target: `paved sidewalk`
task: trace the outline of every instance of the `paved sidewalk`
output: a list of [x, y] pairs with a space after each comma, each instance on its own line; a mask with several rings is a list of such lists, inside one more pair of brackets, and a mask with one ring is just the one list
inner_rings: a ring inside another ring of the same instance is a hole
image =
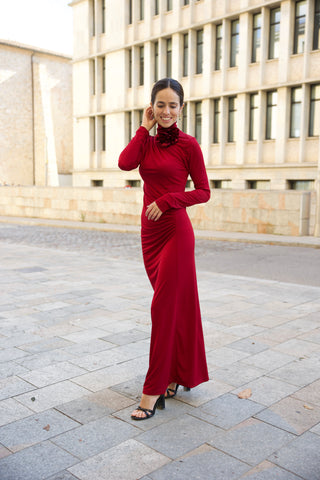
[[[42, 246], [1, 240], [0, 245], [1, 264], [0, 275], [1, 293], [0, 304], [0, 480], [197, 480], [320, 480], [320, 288], [209, 272], [203, 269], [198, 272], [198, 277], [210, 381], [189, 392], [179, 390], [177, 397], [166, 402], [166, 408], [147, 421], [133, 422], [129, 414], [138, 403], [148, 362], [150, 326], [149, 313], [152, 292], [139, 255], [134, 258], [112, 244], [107, 252], [82, 244], [70, 249], [64, 244]], [[239, 399], [238, 394], [244, 391], [252, 394], [246, 399]]]

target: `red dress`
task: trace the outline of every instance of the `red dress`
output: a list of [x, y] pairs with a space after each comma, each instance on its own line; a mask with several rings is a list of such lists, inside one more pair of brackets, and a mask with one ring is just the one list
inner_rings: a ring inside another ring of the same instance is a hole
[[[148, 130], [141, 126], [119, 157], [119, 167], [123, 170], [131, 170], [139, 167], [139, 171], [144, 183], [144, 199], [141, 220], [141, 236], [143, 256], [146, 271], [154, 291], [151, 309], [152, 328], [151, 335], [149, 367], [144, 384], [143, 393], [149, 395], [159, 395], [164, 393], [169, 384], [174, 382], [190, 388], [208, 380], [208, 376], [198, 294], [194, 254], [194, 235], [192, 226], [186, 211], [187, 206], [207, 202], [211, 195], [201, 149], [195, 139], [179, 130], [179, 137], [177, 143], [165, 147], [149, 134]], [[146, 207], [154, 201], [163, 213], [158, 221], [148, 220], [145, 215]], [[189, 173], [196, 189], [184, 192]]]

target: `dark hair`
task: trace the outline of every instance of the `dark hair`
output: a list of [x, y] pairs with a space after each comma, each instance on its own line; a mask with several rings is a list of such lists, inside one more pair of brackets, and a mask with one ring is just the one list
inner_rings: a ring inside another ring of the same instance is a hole
[[184, 101], [184, 93], [182, 85], [176, 80], [171, 78], [165, 78], [158, 80], [154, 85], [152, 89], [151, 96], [151, 102], [152, 106], [154, 104], [157, 93], [162, 90], [168, 88], [170, 88], [176, 92], [179, 97], [180, 102], [180, 106], [182, 106]]

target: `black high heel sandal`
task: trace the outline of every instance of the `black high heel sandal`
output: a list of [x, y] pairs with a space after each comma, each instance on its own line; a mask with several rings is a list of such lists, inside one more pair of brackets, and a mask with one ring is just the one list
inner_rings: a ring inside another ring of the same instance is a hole
[[[175, 389], [167, 388], [166, 392], [167, 394], [168, 395], [164, 398], [174, 398], [176, 396], [177, 392], [178, 389], [180, 385], [178, 384], [177, 383]], [[188, 387], [183, 387], [184, 389], [184, 391], [189, 391], [192, 390]], [[168, 393], [171, 392], [172, 392], [172, 394]]]
[[165, 409], [165, 395], [163, 394], [158, 397], [158, 398], [155, 403], [153, 409], [145, 409], [140, 406], [135, 410], [139, 410], [143, 412], [147, 416], [139, 417], [131, 414], [131, 418], [138, 421], [143, 420], [149, 419], [149, 418], [153, 417], [157, 408], [161, 410]]

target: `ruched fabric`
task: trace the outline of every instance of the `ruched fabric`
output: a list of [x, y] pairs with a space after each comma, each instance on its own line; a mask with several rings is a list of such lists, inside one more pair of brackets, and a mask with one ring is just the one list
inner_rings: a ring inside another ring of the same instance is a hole
[[[192, 388], [199, 384], [208, 380], [208, 376], [197, 284], [194, 253], [194, 232], [185, 207], [198, 203], [206, 202], [211, 196], [201, 150], [194, 138], [179, 131], [178, 143], [167, 147], [160, 146], [144, 127], [140, 127], [135, 136], [121, 154], [119, 160], [119, 167], [125, 170], [130, 170], [139, 166], [140, 174], [144, 181], [144, 203], [141, 218], [141, 238], [144, 263], [146, 271], [154, 291], [151, 307], [152, 328], [151, 333], [149, 367], [142, 392], [148, 395], [159, 395], [165, 393], [167, 386], [173, 382]], [[158, 221], [148, 220], [145, 214], [146, 207], [155, 200], [163, 214]], [[185, 192], [185, 185], [189, 174], [192, 178], [195, 188]]]

